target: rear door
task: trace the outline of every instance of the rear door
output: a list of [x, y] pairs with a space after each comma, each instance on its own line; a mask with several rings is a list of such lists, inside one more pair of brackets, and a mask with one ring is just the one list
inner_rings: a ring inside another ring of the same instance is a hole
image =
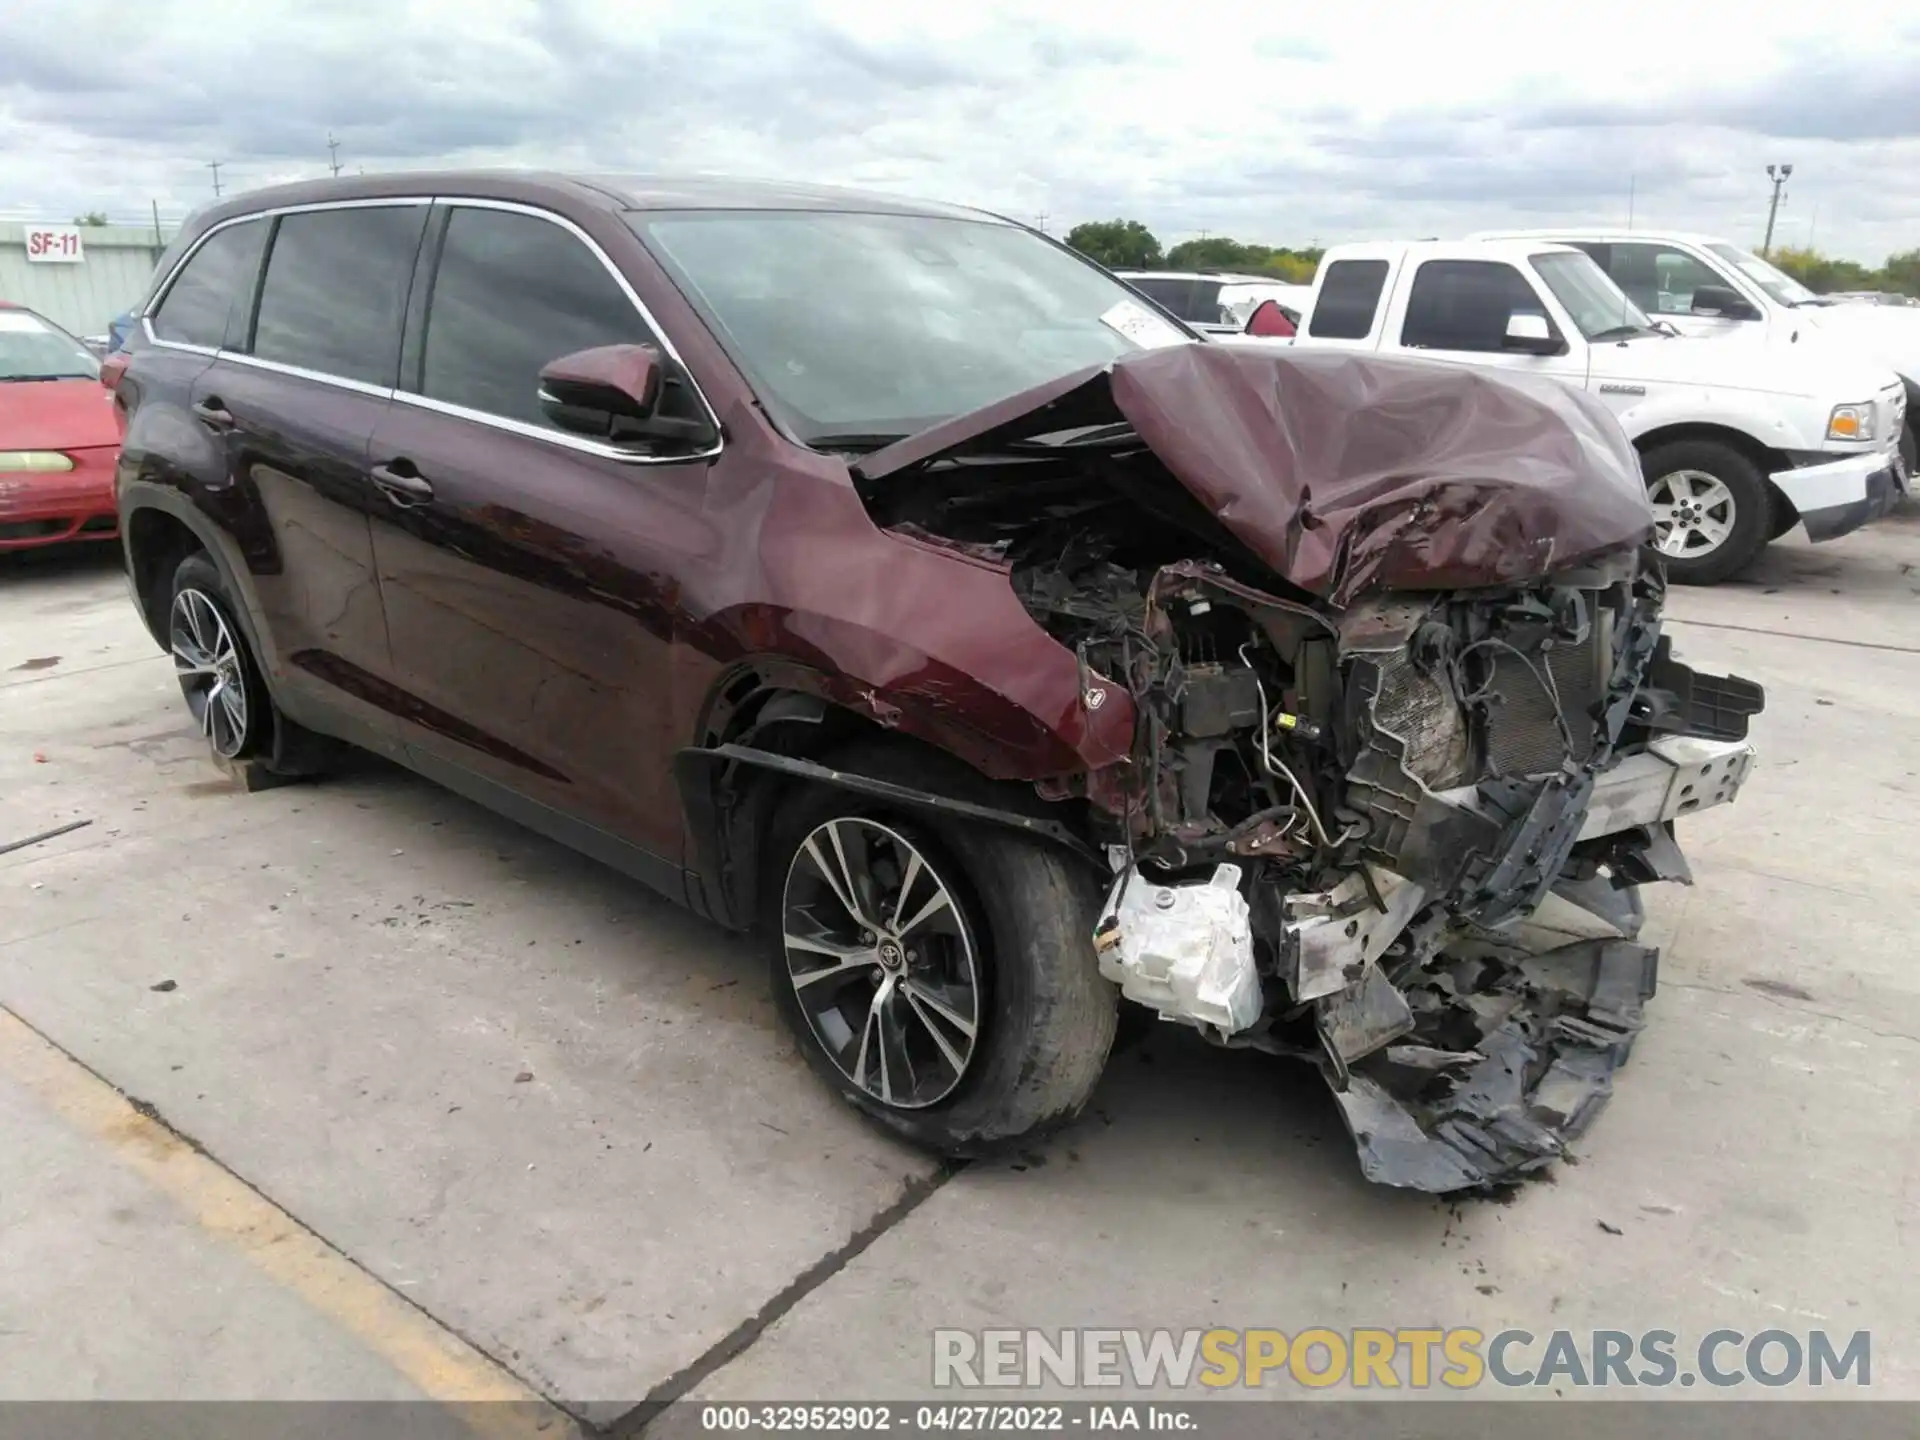
[[277, 699], [295, 717], [369, 743], [387, 742], [395, 696], [367, 517], [377, 498], [366, 478], [367, 444], [393, 393], [409, 286], [429, 210], [428, 203], [380, 201], [300, 209], [275, 216], [258, 293], [239, 336], [194, 383], [194, 410], [200, 423], [224, 436], [238, 535], [274, 656]]
[[[703, 459], [670, 459], [562, 432], [551, 425], [539, 405], [539, 372], [549, 361], [580, 349], [626, 342], [666, 347], [629, 286], [586, 235], [562, 217], [520, 205], [454, 201], [439, 210], [423, 269], [432, 271], [414, 318], [401, 391], [376, 433], [369, 459], [390, 491], [376, 513], [373, 536], [396, 671], [411, 697], [406, 735], [416, 767], [625, 868], [645, 874], [644, 855], [664, 863], [646, 878], [677, 877], [681, 845], [680, 808], [668, 769], [674, 746], [669, 658], [687, 557], [712, 552], [714, 541], [703, 515], [707, 467]], [[607, 835], [645, 855], [607, 849]]]

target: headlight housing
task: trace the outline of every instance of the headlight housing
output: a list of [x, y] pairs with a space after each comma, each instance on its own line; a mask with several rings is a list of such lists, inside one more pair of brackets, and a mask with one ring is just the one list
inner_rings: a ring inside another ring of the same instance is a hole
[[55, 451], [0, 451], [0, 473], [37, 472], [59, 472], [70, 471], [75, 468], [73, 460], [65, 454]]
[[1871, 402], [1864, 403], [1836, 405], [1831, 413], [1827, 433], [1828, 440], [1849, 441], [1870, 441], [1874, 438], [1873, 407]]

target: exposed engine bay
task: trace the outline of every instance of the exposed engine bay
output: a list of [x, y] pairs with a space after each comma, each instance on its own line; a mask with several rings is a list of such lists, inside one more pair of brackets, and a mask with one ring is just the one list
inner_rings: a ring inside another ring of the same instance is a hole
[[[1674, 659], [1660, 625], [1665, 583], [1652, 553], [1629, 548], [1522, 583], [1413, 591], [1374, 589], [1341, 606], [1291, 584], [1247, 548], [1123, 428], [1015, 452], [948, 461], [868, 495], [880, 523], [1002, 562], [1028, 614], [1077, 656], [1088, 706], [1116, 686], [1133, 698], [1136, 740], [1125, 778], [1069, 777], [1042, 794], [1084, 804], [1088, 838], [1108, 855], [1114, 873], [1095, 943], [1103, 972], [1132, 1000], [1219, 1042], [1308, 1059], [1328, 1077], [1371, 1180], [1439, 1192], [1503, 1185], [1560, 1157], [1603, 1105], [1655, 987], [1658, 952], [1638, 944], [1641, 884], [1691, 878], [1672, 831], [1677, 817], [1734, 799], [1753, 761], [1746, 724], [1765, 699], [1750, 681], [1697, 674]], [[1606, 938], [1534, 937], [1543, 910], [1563, 901], [1598, 919]]]

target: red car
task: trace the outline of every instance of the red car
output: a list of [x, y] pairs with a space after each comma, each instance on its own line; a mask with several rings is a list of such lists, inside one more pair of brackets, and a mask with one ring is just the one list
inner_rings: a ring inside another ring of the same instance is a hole
[[117, 538], [118, 527], [113, 480], [119, 437], [110, 395], [99, 383], [100, 364], [80, 341], [34, 312], [0, 300], [0, 552], [84, 540]]

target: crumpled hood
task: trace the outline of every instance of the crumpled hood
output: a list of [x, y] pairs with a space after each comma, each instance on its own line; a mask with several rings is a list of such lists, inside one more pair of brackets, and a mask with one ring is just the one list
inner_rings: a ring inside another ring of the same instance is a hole
[[1422, 362], [1310, 349], [1187, 344], [1132, 353], [1108, 366], [1081, 371], [940, 424], [875, 452], [852, 466], [864, 481], [1075, 427], [1125, 420], [1177, 481], [1202, 501], [1251, 552], [1295, 585], [1341, 606], [1368, 590], [1471, 588], [1524, 582], [1639, 546], [1651, 534], [1651, 515], [1636, 455], [1613, 417], [1598, 401], [1557, 383]]

